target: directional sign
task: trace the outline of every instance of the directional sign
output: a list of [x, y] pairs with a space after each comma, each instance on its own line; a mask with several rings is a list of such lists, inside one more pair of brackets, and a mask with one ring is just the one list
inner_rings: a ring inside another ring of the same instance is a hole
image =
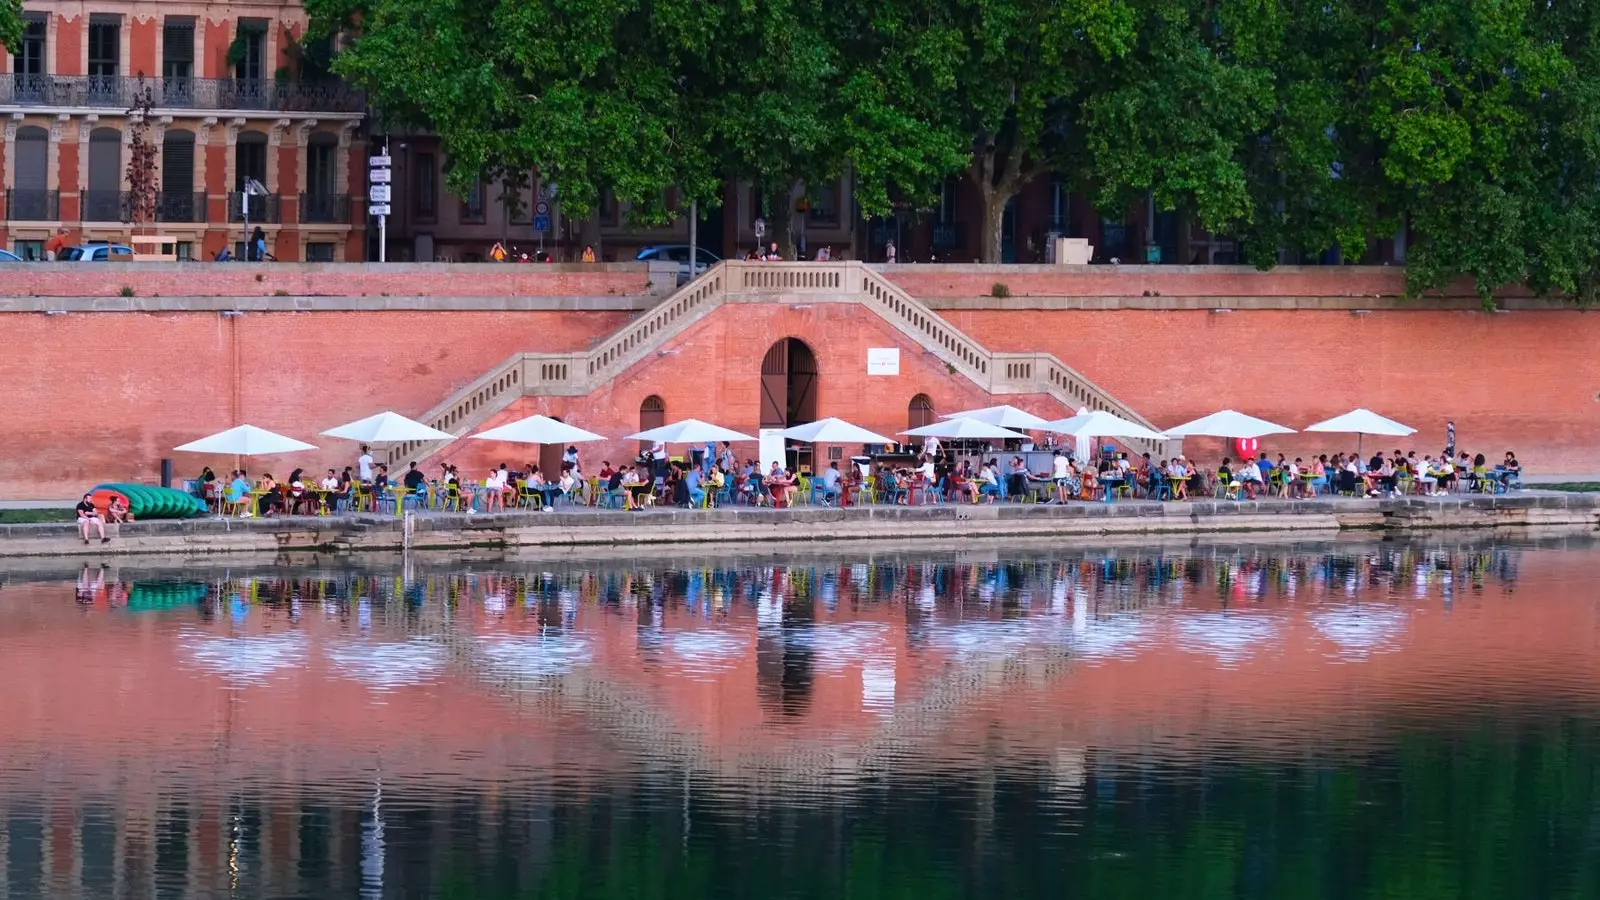
[[387, 184], [374, 184], [369, 187], [369, 200], [373, 203], [388, 203], [391, 198], [391, 187]]
[[381, 167], [389, 167], [391, 164], [391, 157], [387, 155], [377, 155], [369, 158], [369, 165], [374, 168]]
[[376, 216], [387, 216], [391, 214], [391, 206], [387, 203], [375, 204], [369, 206], [369, 214]]
[[539, 200], [534, 205], [534, 212], [536, 216], [548, 216], [550, 212], [550, 204], [544, 200]]
[[533, 230], [542, 232], [550, 230], [550, 218], [547, 216], [536, 216], [533, 221]]
[[378, 184], [387, 184], [391, 182], [392, 171], [389, 169], [372, 169], [369, 173], [369, 179], [371, 183]]

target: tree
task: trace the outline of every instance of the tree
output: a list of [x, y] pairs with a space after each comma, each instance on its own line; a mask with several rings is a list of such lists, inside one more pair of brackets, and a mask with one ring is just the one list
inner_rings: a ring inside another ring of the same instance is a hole
[[129, 221], [137, 226], [152, 222], [156, 219], [159, 188], [156, 163], [157, 147], [150, 137], [150, 116], [154, 103], [152, 90], [141, 77], [134, 93], [134, 104], [127, 112], [130, 135], [130, 150], [125, 174], [129, 185], [129, 198], [126, 211]]
[[14, 49], [20, 45], [24, 29], [22, 17], [22, 0], [0, 0], [0, 46], [9, 49]]

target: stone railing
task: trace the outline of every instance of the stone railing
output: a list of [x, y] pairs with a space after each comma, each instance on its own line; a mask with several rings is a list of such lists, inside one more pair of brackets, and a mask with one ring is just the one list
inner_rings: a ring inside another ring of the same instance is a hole
[[[721, 305], [730, 302], [768, 302], [788, 297], [810, 301], [860, 303], [991, 395], [1041, 393], [1057, 398], [1073, 414], [1080, 408], [1104, 410], [1149, 427], [1153, 425], [1091, 381], [1049, 353], [992, 352], [875, 271], [857, 262], [817, 263], [762, 263], [724, 262], [682, 288], [587, 351], [574, 353], [527, 353], [514, 356], [425, 414], [421, 421], [462, 436], [511, 404], [518, 397], [529, 395], [584, 396], [652, 354]], [[391, 448], [390, 463], [425, 457], [443, 447], [443, 442], [413, 442]], [[1177, 452], [1181, 442], [1126, 440], [1131, 449], [1161, 457]]]

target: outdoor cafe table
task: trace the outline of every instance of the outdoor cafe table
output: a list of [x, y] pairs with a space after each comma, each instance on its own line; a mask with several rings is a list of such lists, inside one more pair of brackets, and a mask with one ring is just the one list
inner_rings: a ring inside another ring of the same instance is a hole
[[1098, 481], [1104, 488], [1104, 502], [1109, 503], [1113, 502], [1114, 490], [1129, 483], [1127, 476], [1117, 476], [1113, 477], [1099, 476]]

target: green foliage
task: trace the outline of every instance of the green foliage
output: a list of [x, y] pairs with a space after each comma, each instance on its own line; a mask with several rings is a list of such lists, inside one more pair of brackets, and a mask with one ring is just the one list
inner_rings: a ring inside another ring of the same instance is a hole
[[23, 34], [22, 9], [21, 0], [0, 0], [0, 47], [9, 48], [14, 48], [19, 45]]
[[861, 212], [881, 216], [900, 203], [925, 209], [946, 179], [965, 174], [980, 191], [983, 257], [997, 261], [1004, 204], [1034, 178], [1049, 171], [1117, 220], [1147, 200], [1214, 233], [1238, 237], [1255, 265], [1338, 248], [1349, 262], [1369, 258], [1375, 240], [1407, 232], [1409, 286], [1419, 293], [1468, 275], [1486, 299], [1513, 282], [1591, 302], [1600, 287], [1600, 2], [1535, 4], [1481, 0], [653, 0], [489, 0], [309, 0], [322, 33], [359, 25], [358, 36], [333, 66], [368, 90], [388, 121], [433, 128], [452, 157], [451, 182], [462, 189], [476, 177], [535, 172], [558, 185], [567, 211], [582, 217], [608, 190], [645, 223], [668, 219], [667, 192], [714, 205], [727, 176], [751, 182], [772, 213], [784, 211], [796, 183], [823, 184], [849, 171]]

